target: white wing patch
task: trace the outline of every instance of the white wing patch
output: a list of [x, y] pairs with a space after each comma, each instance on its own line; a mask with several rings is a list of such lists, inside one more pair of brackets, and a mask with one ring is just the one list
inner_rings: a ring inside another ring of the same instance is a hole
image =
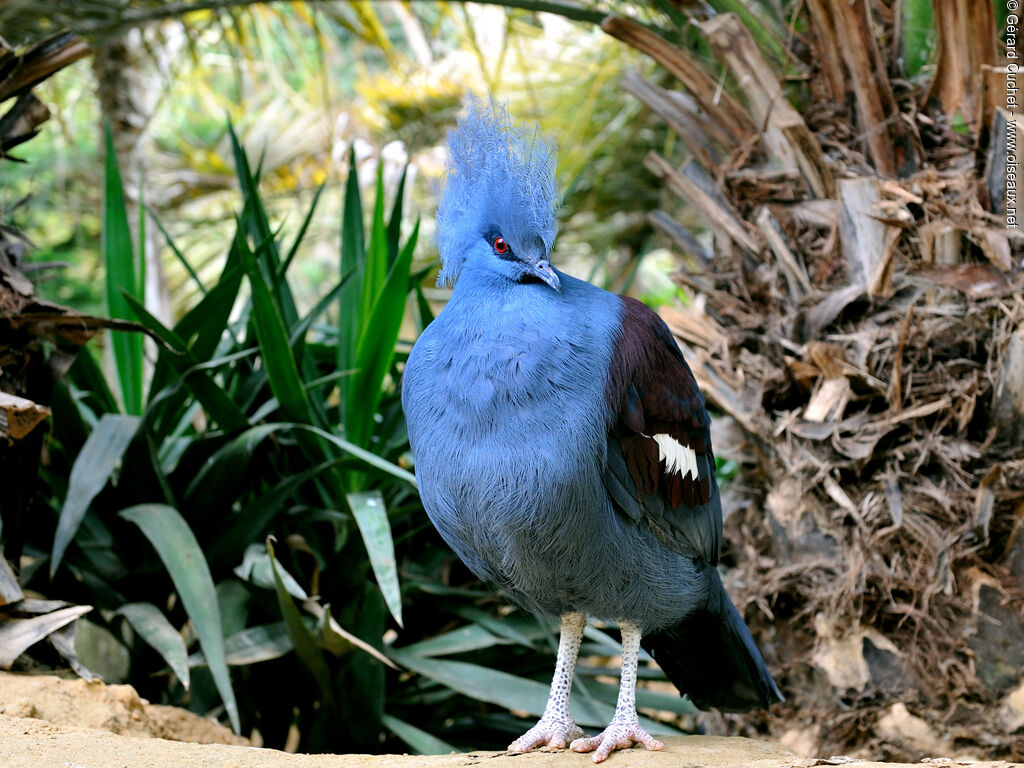
[[659, 449], [659, 458], [665, 465], [668, 472], [678, 472], [685, 478], [688, 474], [695, 480], [699, 479], [696, 453], [690, 448], [680, 443], [669, 435], [664, 433], [653, 435], [653, 439], [657, 442]]

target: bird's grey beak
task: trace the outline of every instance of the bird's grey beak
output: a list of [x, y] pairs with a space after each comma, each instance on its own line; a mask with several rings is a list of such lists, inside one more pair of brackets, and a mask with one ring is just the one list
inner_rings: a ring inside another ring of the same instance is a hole
[[534, 269], [536, 276], [558, 293], [561, 293], [560, 279], [551, 266], [547, 259], [542, 259], [535, 264]]

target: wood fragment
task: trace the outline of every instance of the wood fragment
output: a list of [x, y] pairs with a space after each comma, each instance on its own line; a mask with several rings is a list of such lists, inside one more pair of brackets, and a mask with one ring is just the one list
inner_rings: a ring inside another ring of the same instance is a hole
[[[826, 77], [838, 103], [844, 103], [848, 92], [854, 95], [857, 126], [873, 166], [883, 176], [907, 176], [917, 169], [920, 142], [907, 123], [901, 119], [898, 107], [877, 41], [877, 35], [872, 25], [868, 0], [807, 0], [806, 4], [818, 44], [814, 47], [824, 58]], [[843, 66], [841, 70], [833, 50], [840, 53]]]
[[993, 116], [985, 114], [985, 67], [995, 65], [998, 59], [997, 31], [993, 3], [974, 0], [933, 0], [935, 25], [938, 35], [938, 62], [928, 98], [938, 98], [944, 112], [952, 120], [959, 111], [974, 136], [978, 136], [983, 125], [990, 124]]
[[1001, 108], [995, 110], [991, 124], [988, 150], [986, 154], [985, 181], [985, 187], [988, 199], [988, 210], [1000, 216], [1004, 215], [1006, 210], [1006, 174], [1008, 149], [1007, 140], [1007, 128], [1008, 120], [1007, 113]]
[[833, 228], [838, 227], [839, 215], [839, 203], [835, 200], [816, 199], [802, 201], [785, 207], [786, 212], [808, 225], [821, 228]]
[[9, 605], [23, 600], [24, 595], [21, 589], [16, 575], [11, 567], [1, 553], [0, 556], [0, 606]]
[[725, 149], [732, 151], [739, 149], [741, 145], [736, 144], [736, 136], [729, 126], [723, 126], [712, 120], [710, 116], [702, 110], [698, 101], [687, 92], [680, 90], [665, 90], [665, 97], [674, 104], [678, 110], [698, 123], [701, 128], [713, 142]]
[[813, 198], [828, 198], [833, 196], [835, 187], [832, 174], [825, 162], [820, 144], [811, 133], [803, 119], [788, 101], [749, 31], [735, 13], [722, 13], [699, 25], [714, 48], [718, 57], [727, 65], [747, 97], [755, 124], [762, 127], [762, 138], [770, 155], [782, 168], [799, 169]]
[[756, 222], [771, 250], [778, 260], [786, 279], [792, 300], [796, 303], [813, 290], [813, 288], [804, 268], [785, 241], [778, 223], [767, 207], [761, 207], [756, 217]]
[[888, 475], [883, 480], [886, 499], [890, 514], [893, 529], [897, 529], [902, 525], [903, 515], [903, 506], [902, 495], [898, 481], [894, 476]]
[[920, 418], [940, 411], [949, 409], [952, 405], [952, 400], [948, 395], [933, 401], [910, 408], [899, 410], [894, 413], [889, 413], [882, 418], [872, 419], [868, 425], [875, 427], [890, 427], [903, 422]]
[[983, 227], [974, 231], [977, 243], [984, 254], [989, 261], [1004, 272], [1011, 272], [1013, 268], [1009, 239], [1006, 230], [992, 227]]
[[913, 305], [909, 305], [905, 313], [898, 337], [897, 347], [893, 359], [892, 378], [890, 384], [890, 407], [897, 408], [902, 408], [902, 382], [904, 353], [913, 317]]
[[844, 376], [839, 377], [824, 379], [815, 390], [804, 410], [803, 419], [809, 422], [841, 421], [852, 394], [849, 380]]
[[730, 129], [736, 147], [752, 142], [758, 135], [757, 127], [750, 115], [735, 99], [720, 89], [716, 80], [706, 73], [700, 64], [687, 53], [637, 22], [620, 16], [610, 15], [601, 24], [603, 31], [652, 58], [666, 68], [693, 96], [713, 122]]
[[645, 159], [645, 166], [685, 200], [700, 214], [709, 227], [725, 233], [734, 242], [752, 253], [756, 253], [760, 250], [759, 245], [752, 235], [748, 232], [737, 211], [719, 196], [710, 194], [703, 189], [701, 185], [679, 172], [661, 155], [652, 151]]
[[720, 348], [727, 346], [728, 342], [727, 336], [716, 321], [692, 305], [681, 311], [667, 304], [659, 309], [659, 313], [668, 326], [673, 335], [700, 346], [705, 349]]
[[804, 338], [808, 340], [818, 338], [822, 330], [832, 323], [848, 305], [864, 296], [866, 289], [861, 283], [856, 282], [852, 284], [830, 292], [824, 299], [809, 310], [806, 316], [804, 324]]
[[21, 440], [50, 415], [50, 411], [47, 407], [39, 405], [30, 400], [4, 392], [0, 392], [0, 439]]
[[708, 249], [703, 246], [691, 232], [680, 224], [666, 212], [662, 210], [656, 210], [647, 215], [648, 221], [657, 229], [670, 238], [680, 250], [702, 266], [709, 266], [713, 256]]
[[992, 264], [960, 264], [954, 266], [933, 268], [920, 270], [914, 273], [914, 278], [924, 278], [930, 282], [954, 288], [960, 291], [970, 298], [977, 299], [1008, 295], [1014, 292], [1016, 286], [1008, 281], [1003, 273]]
[[696, 158], [708, 169], [715, 169], [721, 160], [720, 153], [697, 116], [683, 107], [678, 99], [672, 98], [670, 92], [650, 83], [638, 73], [632, 72], [626, 74], [621, 81], [623, 89], [634, 96], [663, 119]]
[[989, 541], [989, 532], [995, 500], [995, 493], [994, 486], [1002, 476], [1001, 464], [996, 464], [985, 475], [978, 487], [976, 495], [972, 522], [974, 535], [977, 541], [987, 545]]
[[844, 258], [849, 267], [852, 280], [860, 282], [870, 296], [887, 296], [891, 294], [891, 279], [892, 263], [899, 235], [899, 228], [880, 222], [875, 215], [875, 207], [880, 198], [877, 178], [872, 177], [861, 177], [839, 181], [840, 213], [840, 238]]
[[846, 492], [842, 488], [831, 476], [826, 476], [823, 480], [823, 486], [827, 494], [836, 502], [839, 507], [859, 521], [860, 517], [859, 512], [857, 507]]
[[996, 387], [993, 394], [992, 421], [997, 431], [997, 435], [1013, 446], [1020, 446], [1024, 440], [1024, 329], [1019, 329], [1013, 335], [1008, 344]]
[[0, 668], [10, 669], [14, 662], [27, 648], [91, 610], [92, 606], [75, 606], [27, 619], [18, 619], [0, 623]]
[[59, 31], [40, 40], [15, 57], [18, 61], [11, 63], [5, 62], [3, 78], [0, 82], [0, 102], [31, 88], [59, 70], [86, 56], [91, 52], [89, 47], [79, 36], [67, 31]]
[[921, 254], [924, 261], [947, 266], [960, 264], [962, 259], [962, 232], [951, 222], [947, 220], [934, 220], [923, 224], [917, 228], [917, 232], [920, 239]]

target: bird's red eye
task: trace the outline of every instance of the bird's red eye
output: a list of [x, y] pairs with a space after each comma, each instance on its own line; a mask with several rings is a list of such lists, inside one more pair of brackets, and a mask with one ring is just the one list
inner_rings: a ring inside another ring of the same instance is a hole
[[501, 236], [495, 238], [493, 245], [494, 250], [499, 254], [504, 254], [509, 251], [509, 247], [507, 243]]

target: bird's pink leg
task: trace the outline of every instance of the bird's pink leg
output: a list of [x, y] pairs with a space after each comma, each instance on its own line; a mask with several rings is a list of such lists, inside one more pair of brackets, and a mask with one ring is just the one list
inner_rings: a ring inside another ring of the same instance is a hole
[[615, 713], [611, 722], [603, 732], [592, 738], [579, 738], [571, 743], [571, 750], [579, 752], [595, 752], [592, 759], [595, 763], [604, 761], [614, 749], [629, 748], [636, 744], [641, 744], [649, 750], [660, 750], [664, 748], [664, 744], [654, 738], [640, 727], [635, 705], [635, 692], [641, 631], [637, 625], [626, 622], [620, 624], [622, 635], [622, 656], [620, 688]]
[[546, 746], [550, 748], [563, 749], [572, 741], [583, 735], [582, 730], [577, 726], [570, 713], [569, 700], [575, 665], [581, 642], [586, 621], [584, 613], [569, 613], [562, 616], [559, 644], [554, 675], [547, 703], [539, 722], [509, 746], [508, 750], [512, 752], [527, 752], [535, 748]]

